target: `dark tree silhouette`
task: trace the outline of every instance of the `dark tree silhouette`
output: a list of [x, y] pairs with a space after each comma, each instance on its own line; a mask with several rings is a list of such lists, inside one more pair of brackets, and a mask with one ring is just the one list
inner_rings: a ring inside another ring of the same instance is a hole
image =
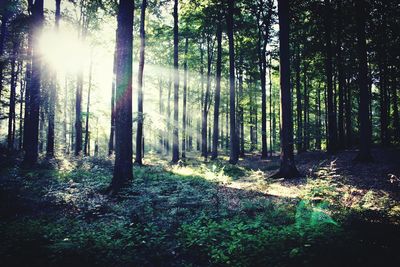
[[289, 0], [278, 0], [279, 32], [279, 47], [280, 67], [280, 71], [281, 109], [280, 119], [281, 123], [281, 145], [280, 168], [278, 172], [273, 177], [293, 178], [299, 176], [294, 160], [293, 147], [293, 129], [292, 106], [290, 83], [290, 79], [289, 75], [290, 71], [289, 40]]
[[174, 5], [174, 10], [173, 14], [174, 20], [174, 115], [173, 138], [173, 143], [172, 162], [177, 163], [179, 159], [179, 124], [178, 126], [179, 120], [179, 75], [178, 46], [179, 42], [178, 27], [178, 0], [175, 0]]
[[230, 155], [229, 162], [232, 164], [236, 164], [238, 160], [239, 152], [239, 144], [237, 134], [236, 123], [235, 96], [235, 60], [234, 37], [234, 23], [233, 19], [234, 7], [234, 0], [228, 0], [228, 9], [226, 21], [227, 21], [227, 31], [229, 46], [229, 74], [230, 88], [229, 93], [230, 91], [230, 112], [229, 110], [230, 116]]
[[26, 134], [26, 141], [24, 163], [29, 166], [35, 164], [38, 159], [39, 114], [40, 105], [41, 69], [41, 58], [39, 46], [39, 39], [44, 19], [43, 8], [43, 0], [36, 0], [32, 7], [32, 28], [33, 26], [32, 35], [32, 69], [29, 87], [29, 122], [26, 126], [25, 130]]
[[143, 122], [144, 118], [143, 113], [143, 76], [145, 60], [145, 21], [147, 4], [147, 0], [142, 0], [141, 12], [140, 29], [140, 49], [138, 79], [138, 117], [137, 124], [136, 147], [136, 152], [135, 163], [142, 166], [143, 150]]
[[118, 24], [117, 33], [116, 80], [116, 84], [115, 131], [115, 163], [113, 177], [108, 191], [111, 195], [117, 193], [122, 186], [128, 181], [132, 179], [132, 157], [133, 153], [132, 148], [132, 67], [133, 33], [133, 22], [134, 2], [130, 0], [120, 0], [118, 8]]

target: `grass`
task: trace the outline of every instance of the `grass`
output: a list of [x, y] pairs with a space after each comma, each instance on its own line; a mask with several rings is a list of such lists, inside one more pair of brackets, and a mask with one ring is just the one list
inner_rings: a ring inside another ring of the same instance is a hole
[[[196, 159], [187, 160], [182, 167], [168, 165], [166, 161], [152, 156], [144, 167], [134, 166], [134, 181], [115, 198], [109, 198], [102, 193], [109, 183], [112, 175], [112, 163], [107, 159], [59, 160], [59, 167], [54, 169], [43, 166], [33, 170], [23, 170], [17, 166], [10, 166], [1, 172], [0, 231], [0, 255], [7, 266], [322, 266], [388, 264], [397, 257], [399, 229], [396, 225], [399, 203], [387, 192], [372, 189], [365, 192], [336, 179], [331, 179], [332, 171], [323, 171], [321, 165], [314, 171], [325, 175], [303, 178], [296, 182], [277, 180], [265, 180], [265, 172], [241, 164], [234, 166], [218, 161], [206, 163]], [[374, 232], [384, 233], [385, 238], [375, 237]]]

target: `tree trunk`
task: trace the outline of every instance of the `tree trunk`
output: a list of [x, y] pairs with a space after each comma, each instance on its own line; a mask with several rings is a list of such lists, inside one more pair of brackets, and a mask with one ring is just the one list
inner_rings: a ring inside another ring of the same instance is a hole
[[368, 76], [367, 53], [365, 30], [366, 16], [366, 5], [365, 0], [355, 1], [356, 25], [357, 27], [357, 41], [359, 72], [358, 83], [360, 91], [360, 103], [359, 107], [360, 125], [360, 150], [355, 160], [363, 162], [368, 162], [372, 160], [371, 149], [371, 122], [369, 114], [370, 100], [371, 102], [370, 95], [368, 84]]
[[332, 76], [332, 43], [331, 39], [332, 25], [331, 11], [332, 12], [330, 0], [325, 0], [325, 16], [324, 20], [325, 26], [325, 47], [326, 49], [325, 68], [327, 83], [327, 101], [328, 123], [328, 140], [327, 149], [329, 153], [335, 153], [337, 149], [337, 130], [335, 113], [334, 104], [334, 98]]
[[214, 104], [213, 138], [212, 147], [212, 153], [211, 158], [215, 160], [218, 156], [218, 152], [219, 128], [219, 116], [220, 112], [219, 108], [220, 104], [221, 82], [222, 64], [222, 23], [220, 17], [219, 19], [217, 29], [217, 55], [216, 78], [216, 86]]
[[[116, 82], [116, 78], [117, 50], [117, 46], [115, 45], [114, 55], [113, 64], [112, 86], [111, 89], [111, 118], [110, 123], [111, 121], [110, 129], [110, 133], [108, 147], [108, 156], [111, 156], [113, 152], [114, 154], [115, 134], [115, 106]], [[117, 36], [117, 31], [116, 34]]]
[[11, 61], [11, 70], [10, 91], [9, 108], [8, 133], [7, 140], [8, 150], [11, 150], [10, 151], [14, 149], [14, 141], [15, 117], [15, 113], [16, 93], [17, 73], [16, 68], [17, 52], [18, 48], [18, 44], [17, 42], [13, 42], [13, 47]]
[[273, 150], [273, 144], [274, 146], [273, 137], [273, 124], [272, 126], [273, 120], [273, 116], [275, 116], [273, 113], [273, 102], [272, 97], [273, 99], [272, 82], [272, 55], [270, 55], [269, 66], [269, 90], [270, 94], [269, 101], [269, 123], [270, 137], [269, 135], [270, 143], [270, 155], [272, 158]]
[[108, 191], [111, 195], [117, 193], [122, 186], [128, 181], [132, 179], [132, 118], [132, 67], [133, 33], [133, 22], [134, 2], [130, 0], [120, 0], [118, 10], [117, 46], [116, 69], [116, 103], [118, 103], [115, 108], [115, 123], [116, 127], [115, 132], [116, 137], [115, 150], [115, 163], [113, 177]]
[[[53, 69], [51, 72], [51, 85], [49, 89], [50, 90], [49, 95], [49, 100], [48, 123], [47, 141], [46, 152], [46, 157], [50, 158], [54, 157], [55, 149], [55, 110], [56, 106], [57, 88], [58, 84], [57, 83], [57, 74]], [[56, 5], [55, 16], [55, 28], [56, 32], [58, 31], [60, 18], [61, 16], [60, 12], [60, 8], [61, 0], [55, 0]]]
[[295, 62], [296, 80], [296, 102], [297, 106], [296, 110], [297, 118], [297, 132], [296, 137], [297, 141], [296, 143], [297, 149], [297, 153], [303, 152], [303, 130], [302, 109], [302, 104], [301, 91], [300, 70], [300, 65], [301, 61], [300, 56], [300, 49], [299, 45], [297, 45], [296, 58]]
[[293, 132], [292, 109], [290, 83], [290, 68], [289, 45], [289, 0], [278, 0], [278, 12], [280, 32], [279, 33], [279, 44], [280, 50], [279, 54], [280, 58], [280, 76], [281, 98], [280, 96], [281, 104], [281, 117], [280, 121], [281, 125], [281, 145], [280, 170], [273, 177], [293, 178], [299, 176], [294, 160], [293, 145]]
[[230, 154], [229, 163], [236, 164], [238, 160], [239, 148], [238, 140], [237, 136], [236, 125], [235, 92], [235, 61], [234, 38], [234, 23], [233, 19], [234, 7], [234, 0], [228, 0], [227, 25], [227, 32], [229, 43], [229, 56], [230, 90], [229, 89], [230, 95]]
[[179, 75], [178, 48], [179, 41], [178, 30], [178, 0], [175, 0], [174, 5], [174, 10], [173, 14], [174, 20], [174, 116], [173, 139], [173, 145], [172, 162], [177, 163], [179, 159], [179, 124]]
[[185, 49], [184, 70], [184, 75], [183, 96], [183, 106], [182, 127], [182, 158], [186, 158], [186, 152], [187, 122], [187, 94], [188, 74], [188, 64], [187, 60], [188, 48], [188, 37], [186, 37], [185, 44]]
[[90, 138], [89, 124], [90, 112], [90, 99], [91, 95], [92, 79], [93, 57], [91, 54], [91, 60], [90, 64], [89, 77], [88, 94], [87, 99], [86, 118], [85, 125], [85, 131], [84, 150], [84, 154], [85, 156], [89, 156], [90, 154]]
[[41, 62], [42, 58], [40, 54], [39, 41], [44, 18], [43, 11], [43, 0], [36, 0], [32, 12], [32, 25], [33, 29], [32, 42], [32, 69], [31, 78], [29, 84], [29, 122], [24, 130], [26, 133], [26, 141], [24, 163], [28, 166], [36, 164], [38, 159], [38, 140], [40, 99], [41, 75]]
[[140, 56], [139, 60], [138, 81], [138, 116], [137, 123], [136, 146], [136, 152], [135, 163], [141, 166], [142, 164], [142, 160], [143, 156], [142, 151], [143, 145], [142, 140], [143, 142], [143, 122], [144, 118], [143, 113], [143, 76], [145, 60], [145, 41], [146, 36], [145, 29], [145, 20], [147, 4], [147, 0], [142, 0], [141, 12], [140, 21]]
[[4, 60], [4, 56], [6, 40], [7, 28], [8, 18], [8, 16], [9, 18], [7, 4], [6, 7], [4, 7], [2, 16], [1, 20], [0, 39], [0, 102], [1, 100], [3, 88], [3, 80], [4, 76], [3, 72], [6, 66], [6, 61]]

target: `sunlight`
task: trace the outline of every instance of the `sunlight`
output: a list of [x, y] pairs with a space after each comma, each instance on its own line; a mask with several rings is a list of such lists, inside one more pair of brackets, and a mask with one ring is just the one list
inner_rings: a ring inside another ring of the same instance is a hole
[[71, 72], [77, 69], [77, 67], [81, 66], [90, 59], [90, 50], [88, 46], [80, 41], [75, 30], [66, 28], [61, 28], [58, 32], [51, 30], [45, 30], [42, 34], [39, 45], [43, 56], [46, 62], [53, 68], [63, 72]]

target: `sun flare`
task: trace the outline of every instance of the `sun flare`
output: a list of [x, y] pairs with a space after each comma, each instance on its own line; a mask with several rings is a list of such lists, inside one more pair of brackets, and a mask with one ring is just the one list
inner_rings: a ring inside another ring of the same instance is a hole
[[50, 64], [51, 67], [64, 72], [70, 72], [74, 71], [90, 60], [90, 47], [79, 39], [76, 31], [66, 28], [62, 28], [58, 31], [52, 30], [46, 30], [43, 32], [39, 42], [40, 51], [46, 63]]

